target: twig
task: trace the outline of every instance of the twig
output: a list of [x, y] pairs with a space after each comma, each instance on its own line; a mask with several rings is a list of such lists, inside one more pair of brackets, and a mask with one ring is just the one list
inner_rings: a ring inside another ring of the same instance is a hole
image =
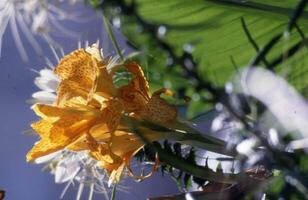
[[[243, 17], [241, 17], [241, 23], [244, 31], [250, 43], [252, 44], [256, 51], [258, 53], [260, 49], [258, 45], [254, 40], [250, 33]], [[265, 55], [262, 59], [262, 60], [266, 67], [267, 66], [268, 68], [268, 63], [265, 57]]]
[[301, 0], [300, 4], [299, 2], [295, 10], [292, 15], [291, 19], [290, 19], [287, 27], [287, 31], [290, 32], [291, 32], [291, 31], [296, 24], [296, 23], [299, 18], [303, 13], [306, 5], [308, 1], [306, 0]]

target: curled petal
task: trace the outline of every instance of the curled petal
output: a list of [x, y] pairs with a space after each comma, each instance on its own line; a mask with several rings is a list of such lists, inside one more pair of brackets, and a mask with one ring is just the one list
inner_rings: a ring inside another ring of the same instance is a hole
[[149, 97], [149, 85], [145, 77], [144, 73], [142, 69], [137, 63], [133, 62], [129, 62], [125, 64], [125, 66], [129, 72], [131, 72], [135, 77], [132, 81], [135, 89], [141, 91], [145, 96]]
[[93, 89], [94, 93], [98, 94], [105, 98], [109, 98], [117, 95], [117, 92], [113, 83], [112, 77], [108, 72], [106, 66], [107, 65], [100, 65], [99, 68], [95, 81], [95, 84]]

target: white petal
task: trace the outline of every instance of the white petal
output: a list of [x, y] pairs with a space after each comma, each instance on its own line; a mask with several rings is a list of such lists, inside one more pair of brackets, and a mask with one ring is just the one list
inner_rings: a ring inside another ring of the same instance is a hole
[[41, 89], [41, 90], [50, 91], [52, 91], [51, 92], [56, 90], [58, 86], [60, 81], [59, 79], [54, 72], [50, 69], [43, 69], [39, 71], [40, 75], [40, 76], [35, 78], [35, 82], [34, 80], [35, 85]]
[[269, 135], [269, 140], [271, 144], [275, 146], [279, 145], [279, 136], [277, 130], [273, 128], [271, 128], [268, 133]]
[[50, 161], [54, 159], [58, 156], [61, 155], [61, 151], [57, 151], [57, 152], [52, 153], [45, 156], [40, 157], [36, 159], [35, 159], [34, 163], [38, 164], [42, 164]]
[[50, 79], [43, 77], [36, 77], [34, 81], [35, 85], [42, 90], [52, 92], [56, 91], [57, 88], [59, 84], [59, 81], [54, 79]]
[[37, 14], [33, 16], [33, 21], [32, 26], [31, 28], [33, 32], [44, 33], [46, 33], [48, 30], [48, 26], [47, 28], [46, 23], [48, 18], [48, 14], [46, 10], [40, 10]]
[[225, 117], [222, 115], [220, 115], [216, 117], [212, 122], [211, 126], [211, 130], [214, 132], [216, 132], [222, 129], [224, 124]]
[[40, 88], [42, 90], [49, 91], [51, 92], [56, 90], [60, 82], [59, 78], [56, 75], [52, 70], [48, 69], [42, 69], [40, 72], [40, 76], [35, 78], [34, 82], [36, 86]]
[[80, 168], [78, 160], [65, 159], [66, 160], [60, 161], [60, 162], [57, 166], [55, 172], [55, 182], [58, 183], [63, 183], [68, 181], [74, 178], [78, 172], [79, 172]]
[[236, 146], [236, 150], [241, 154], [248, 156], [248, 157], [254, 154], [255, 151], [252, 149], [256, 146], [257, 142], [256, 138], [251, 138], [244, 140], [239, 144]]
[[287, 145], [287, 150], [292, 151], [290, 150], [303, 149], [308, 150], [308, 138], [306, 138], [304, 139], [294, 140], [290, 142], [288, 146]]
[[45, 91], [38, 91], [40, 92], [36, 92], [32, 94], [32, 97], [38, 101], [38, 103], [49, 104], [51, 104], [56, 101], [56, 95], [52, 93]]
[[40, 70], [40, 76], [46, 78], [50, 80], [56, 80], [60, 81], [59, 80], [57, 76], [53, 71], [54, 70], [48, 69], [44, 69]]

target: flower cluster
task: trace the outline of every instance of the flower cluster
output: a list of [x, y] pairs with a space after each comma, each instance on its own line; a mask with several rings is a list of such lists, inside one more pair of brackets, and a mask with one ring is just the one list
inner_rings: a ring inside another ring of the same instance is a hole
[[[77, 200], [81, 199], [81, 196], [85, 187], [89, 188], [89, 199], [92, 199], [94, 192], [99, 193], [103, 193], [108, 200], [107, 176], [106, 172], [98, 166], [98, 162], [92, 158], [85, 152], [80, 151], [78, 152], [74, 152], [63, 149], [54, 153], [49, 154], [36, 159], [35, 164], [44, 164], [44, 170], [48, 170], [55, 178], [55, 183], [66, 183], [66, 184], [61, 195], [61, 200], [64, 196], [68, 188], [76, 182], [79, 184], [78, 191], [76, 198]], [[33, 99], [32, 102], [42, 104], [52, 105], [57, 100], [56, 91], [60, 81], [56, 74], [55, 75], [53, 66], [50, 62], [49, 68], [45, 68], [39, 71], [39, 76], [35, 78], [34, 83], [41, 90], [32, 94]], [[124, 186], [118, 184], [117, 188], [120, 190], [125, 190]], [[111, 65], [116, 61], [116, 57], [108, 63]]]
[[[162, 125], [166, 125], [176, 119], [177, 113], [176, 109], [160, 97], [160, 94], [168, 92], [164, 89], [155, 92], [151, 95], [149, 91], [149, 85], [140, 66], [136, 63], [131, 61], [121, 64], [117, 64], [106, 58], [102, 57], [100, 51], [97, 46], [94, 45], [85, 49], [79, 49], [64, 57], [56, 67], [54, 71], [58, 78], [50, 76], [49, 83], [55, 83], [59, 81], [55, 97], [48, 88], [42, 88], [45, 96], [49, 96], [47, 103], [43, 104], [36, 104], [32, 107], [35, 112], [41, 119], [31, 125], [41, 138], [27, 154], [27, 160], [32, 161], [59, 151], [78, 152], [86, 153], [89, 157], [95, 161], [96, 165], [105, 170], [109, 176], [109, 183], [115, 183], [119, 181], [124, 169], [130, 165], [130, 161], [135, 154], [144, 146], [143, 142], [136, 136], [132, 132], [128, 125], [122, 122], [123, 117], [127, 117], [136, 119], [143, 120]], [[132, 75], [130, 81], [126, 84], [119, 86], [114, 83], [113, 76], [122, 68]], [[156, 131], [147, 131], [144, 136], [150, 141], [156, 141], [161, 139], [165, 136]], [[37, 82], [43, 81], [38, 77]], [[37, 92], [34, 97], [39, 96]], [[53, 98], [55, 102], [51, 102]]]

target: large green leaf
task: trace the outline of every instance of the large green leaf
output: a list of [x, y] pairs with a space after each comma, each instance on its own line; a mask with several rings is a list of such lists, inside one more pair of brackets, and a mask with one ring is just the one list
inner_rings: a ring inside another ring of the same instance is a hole
[[[243, 18], [252, 37], [259, 47], [263, 47], [271, 38], [285, 30], [298, 1], [292, 0], [250, 0], [244, 1], [237, 0], [135, 0], [135, 6], [131, 6], [132, 1], [112, 1], [112, 6], [108, 7], [108, 0], [105, 4], [106, 13], [111, 19], [121, 16], [121, 29], [131, 44], [144, 51], [149, 73], [151, 81], [154, 86], [166, 86], [178, 90], [184, 88], [186, 94], [194, 96], [197, 103], [199, 94], [194, 94], [195, 82], [182, 77], [183, 71], [180, 66], [170, 68], [166, 67], [170, 61], [170, 57], [166, 50], [157, 44], [157, 40], [165, 42], [170, 46], [177, 56], [181, 56], [187, 48], [193, 49], [192, 54], [198, 65], [198, 73], [217, 86], [222, 86], [234, 73], [236, 67], [245, 67], [256, 54], [256, 50], [248, 39], [243, 29], [241, 18]], [[307, 49], [303, 48], [300, 52], [287, 61], [278, 66], [277, 70], [284, 75], [300, 90], [304, 91], [308, 80], [305, 73], [308, 69]], [[293, 30], [289, 37], [283, 37], [265, 59], [271, 61], [292, 45], [302, 39], [297, 31]], [[298, 25], [305, 34], [308, 28], [308, 12], [304, 11]], [[119, 9], [106, 9], [106, 8], [114, 8], [121, 5], [122, 12], [112, 12]], [[199, 106], [195, 106], [197, 111], [201, 111]]]

